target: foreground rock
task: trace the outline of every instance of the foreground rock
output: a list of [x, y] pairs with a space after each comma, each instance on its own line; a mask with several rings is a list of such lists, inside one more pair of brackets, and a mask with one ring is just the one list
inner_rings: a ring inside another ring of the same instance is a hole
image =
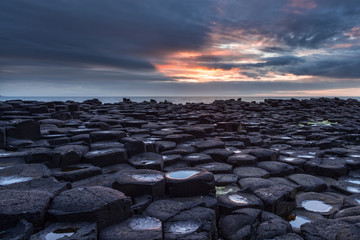
[[80, 222], [85, 221], [96, 222], [100, 230], [105, 227], [122, 221], [130, 216], [130, 212], [131, 200], [122, 193], [118, 191], [109, 188], [94, 186], [95, 187], [76, 188], [69, 190], [63, 192], [54, 199], [49, 209], [50, 220], [62, 222]]

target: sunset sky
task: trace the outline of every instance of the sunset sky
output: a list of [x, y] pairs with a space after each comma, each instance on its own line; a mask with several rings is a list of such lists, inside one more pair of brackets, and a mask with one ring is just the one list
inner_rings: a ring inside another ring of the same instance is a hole
[[0, 94], [7, 96], [216, 96], [360, 96], [360, 0], [175, 0], [0, 0]]

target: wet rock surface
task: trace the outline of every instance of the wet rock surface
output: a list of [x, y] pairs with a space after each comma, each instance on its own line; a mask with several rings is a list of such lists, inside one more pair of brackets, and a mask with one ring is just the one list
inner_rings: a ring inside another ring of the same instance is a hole
[[0, 114], [0, 239], [208, 239], [359, 239], [360, 231], [360, 102], [353, 100], [320, 98], [305, 100], [283, 100], [269, 99], [259, 103], [237, 100], [215, 101], [211, 104], [196, 103], [176, 104], [154, 101], [137, 103], [127, 100], [111, 104], [104, 104], [95, 99], [80, 103], [69, 101], [65, 102], [9, 101], [1, 103]]

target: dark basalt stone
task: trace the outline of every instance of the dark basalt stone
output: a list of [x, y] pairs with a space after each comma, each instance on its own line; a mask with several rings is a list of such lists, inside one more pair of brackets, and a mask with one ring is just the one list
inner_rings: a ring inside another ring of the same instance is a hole
[[356, 240], [360, 237], [360, 230], [357, 226], [349, 224], [345, 222], [338, 220], [325, 219], [323, 220], [317, 220], [310, 223], [305, 224], [301, 226], [301, 235], [306, 239], [324, 239], [335, 240], [337, 239]]
[[29, 239], [31, 235], [33, 232], [33, 228], [32, 224], [23, 219], [18, 222], [18, 224], [14, 227], [0, 232], [0, 239], [22, 240], [24, 240]]
[[313, 159], [308, 161], [304, 164], [304, 168], [305, 172], [314, 175], [326, 176], [331, 177], [339, 177], [343, 176], [347, 174], [347, 169], [345, 163], [337, 160], [338, 159]]
[[117, 239], [136, 240], [146, 239], [149, 240], [162, 240], [163, 238], [162, 225], [161, 221], [153, 217], [144, 216], [144, 217], [138, 216], [140, 217], [134, 217], [127, 220], [119, 224], [108, 227], [102, 230], [100, 234], [100, 240], [113, 240]]
[[258, 161], [275, 161], [277, 159], [277, 155], [276, 152], [268, 149], [257, 148], [250, 151], [249, 154], [254, 156], [256, 157]]
[[238, 192], [240, 193], [231, 193], [223, 195], [217, 197], [219, 204], [219, 208], [220, 214], [222, 214], [226, 215], [237, 209], [244, 208], [257, 208], [261, 209], [264, 207], [263, 203], [259, 198], [252, 194]]
[[48, 226], [43, 230], [31, 236], [30, 240], [57, 239], [64, 239], [79, 240], [83, 239], [92, 240], [97, 240], [98, 233], [96, 223], [77, 222], [79, 223], [55, 223]]
[[76, 188], [62, 192], [56, 197], [54, 199], [48, 211], [50, 220], [58, 222], [80, 222], [85, 221], [96, 222], [99, 229], [118, 223], [129, 217], [130, 213], [131, 199], [123, 194], [123, 193], [113, 189], [97, 186], [92, 187]]
[[60, 167], [61, 159], [61, 154], [50, 149], [44, 148], [35, 148], [37, 149], [32, 149], [29, 153], [25, 158], [26, 162], [30, 164], [39, 163], [43, 163], [49, 167], [52, 168]]
[[232, 151], [225, 149], [209, 149], [202, 152], [209, 155], [210, 155], [214, 161], [222, 162], [226, 162], [227, 158], [234, 154]]
[[229, 164], [217, 162], [213, 162], [211, 163], [207, 163], [196, 165], [197, 168], [201, 168], [213, 173], [214, 174], [231, 174], [233, 169], [233, 166]]
[[228, 157], [227, 159], [227, 163], [231, 164], [234, 166], [239, 166], [254, 165], [256, 164], [256, 160], [257, 158], [251, 155], [247, 154], [238, 153]]
[[311, 192], [307, 192], [309, 193], [302, 193], [297, 195], [296, 198], [296, 203], [298, 208], [302, 208], [308, 211], [326, 216], [328, 216], [340, 210], [342, 206], [342, 198], [330, 194], [326, 194]]
[[117, 176], [115, 181], [112, 186], [113, 188], [122, 192], [128, 196], [134, 197], [139, 196], [144, 194], [148, 194], [155, 197], [160, 197], [164, 196], [165, 192], [165, 179], [163, 173], [155, 170], [140, 169], [138, 170], [127, 170], [122, 172]]
[[98, 150], [102, 150], [114, 148], [124, 148], [124, 144], [121, 143], [116, 141], [104, 141], [100, 142], [97, 142], [90, 144], [90, 150], [93, 151]]
[[54, 149], [55, 151], [60, 153], [61, 154], [61, 158], [60, 163], [61, 167], [65, 167], [65, 166], [77, 164], [81, 163], [81, 160], [84, 155], [89, 151], [89, 148], [87, 146], [79, 145], [65, 145], [63, 146], [57, 147]]
[[67, 181], [72, 182], [76, 181], [90, 177], [101, 174], [102, 173], [102, 169], [98, 167], [96, 167], [90, 164], [75, 164], [77, 165], [72, 165], [58, 169], [54, 169], [52, 175], [57, 179], [60, 181]]
[[13, 127], [7, 129], [6, 131], [6, 135], [9, 139], [9, 137], [19, 139], [29, 139], [33, 140], [40, 139], [41, 137], [40, 129], [40, 125], [36, 122], [33, 120], [17, 120], [13, 122]]
[[34, 179], [26, 181], [9, 184], [0, 186], [0, 190], [6, 189], [11, 190], [17, 190], [21, 191], [34, 190], [45, 191], [50, 193], [56, 195], [62, 192], [71, 188], [71, 184], [67, 182], [60, 182], [53, 178], [34, 178]]
[[326, 189], [327, 187], [326, 183], [321, 179], [317, 177], [307, 174], [293, 174], [287, 177], [289, 178], [289, 179], [297, 184], [301, 186], [301, 190], [306, 192], [311, 191], [316, 192], [320, 192]]
[[254, 191], [257, 189], [266, 188], [276, 185], [275, 184], [274, 182], [267, 179], [261, 178], [255, 178], [249, 177], [251, 178], [242, 178], [238, 181], [238, 185], [242, 188], [246, 188], [253, 192]]
[[211, 173], [202, 169], [192, 168], [185, 168], [183, 169], [179, 169], [169, 172], [165, 174], [166, 182], [166, 191], [170, 196], [175, 197], [180, 197], [200, 195], [205, 195], [215, 193], [215, 188], [214, 175]]
[[14, 190], [0, 190], [0, 230], [2, 230], [16, 226], [21, 219], [24, 219], [29, 222], [32, 223], [35, 229], [39, 229], [43, 224], [45, 220], [45, 215], [48, 207], [53, 196], [51, 193], [43, 191], [35, 190], [20, 190], [22, 191]]
[[295, 168], [293, 166], [283, 163], [275, 161], [267, 161], [263, 162], [259, 162], [257, 165], [257, 167], [259, 167], [269, 172], [271, 177], [282, 177], [291, 174], [295, 172]]
[[292, 187], [288, 185], [275, 185], [265, 188], [261, 188], [254, 190], [254, 194], [261, 199], [264, 203], [265, 210], [276, 214], [282, 216], [286, 215], [294, 209], [296, 205], [294, 200], [296, 192], [297, 192], [296, 188]]
[[190, 166], [192, 167], [196, 165], [209, 163], [213, 161], [213, 159], [209, 155], [202, 153], [191, 153], [193, 154], [185, 155], [183, 158], [183, 160], [187, 162], [189, 166]]
[[110, 165], [122, 163], [126, 163], [127, 161], [127, 153], [125, 149], [124, 149], [118, 148], [120, 149], [113, 149], [99, 150], [91, 151], [85, 154], [83, 158], [83, 162], [85, 163], [89, 163], [96, 166], [102, 167]]
[[116, 140], [118, 141], [127, 136], [125, 132], [121, 131], [114, 131], [108, 130], [110, 131], [95, 131], [90, 133], [90, 136], [91, 142], [106, 141], [112, 141]]
[[270, 173], [263, 169], [255, 167], [236, 167], [233, 172], [234, 174], [238, 175], [240, 179], [242, 178], [255, 177], [266, 178], [270, 177]]
[[222, 141], [212, 140], [204, 140], [206, 141], [202, 141], [196, 142], [195, 146], [198, 151], [204, 151], [209, 149], [224, 148], [224, 143]]
[[133, 166], [138, 169], [151, 169], [160, 171], [163, 170], [164, 165], [164, 161], [162, 155], [154, 153], [149, 152], [147, 153], [141, 153], [134, 156], [129, 159], [128, 162]]

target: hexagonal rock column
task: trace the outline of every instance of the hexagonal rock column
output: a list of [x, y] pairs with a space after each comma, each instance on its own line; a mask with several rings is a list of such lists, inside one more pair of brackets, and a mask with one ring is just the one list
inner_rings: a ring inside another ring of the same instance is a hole
[[154, 153], [148, 152], [150, 153], [143, 153], [137, 154], [129, 159], [129, 163], [138, 169], [142, 168], [143, 169], [150, 169], [157, 170], [161, 171], [163, 168], [164, 162], [163, 164], [163, 159], [162, 155]]
[[185, 202], [170, 200], [159, 200], [150, 204], [145, 211], [145, 214], [158, 219], [163, 222], [164, 234], [164, 239], [174, 240], [177, 239], [205, 239], [203, 240], [217, 239], [216, 216], [215, 211], [212, 209], [197, 206], [200, 202], [197, 204], [193, 202]]
[[263, 207], [263, 203], [259, 198], [254, 195], [247, 193], [228, 193], [230, 194], [222, 195], [217, 198], [219, 203], [219, 209], [221, 214], [229, 214], [233, 211], [237, 209], [244, 208], [258, 208], [262, 209]]
[[171, 196], [183, 197], [190, 196], [201, 195], [205, 195], [215, 193], [215, 183], [213, 174], [205, 170], [201, 169], [189, 168], [180, 169], [169, 172], [165, 174], [166, 182], [166, 192]]
[[302, 208], [308, 211], [326, 216], [328, 216], [340, 210], [342, 206], [342, 199], [339, 197], [335, 197], [334, 195], [330, 195], [319, 193], [312, 192], [308, 192], [306, 193], [298, 194], [296, 197], [296, 203], [298, 208]]
[[54, 199], [48, 212], [50, 216], [50, 221], [65, 222], [79, 222], [84, 221], [97, 222], [99, 229], [101, 229], [110, 225], [118, 223], [129, 217], [130, 213], [131, 199], [123, 194], [123, 193], [116, 190], [105, 187], [93, 186], [92, 187], [76, 188], [63, 192]]
[[95, 131], [90, 133], [90, 137], [92, 144], [93, 142], [104, 141], [118, 141], [122, 138], [126, 137], [127, 136], [125, 132], [121, 131]]
[[155, 197], [162, 197], [165, 193], [165, 179], [163, 173], [159, 172], [159, 171], [143, 169], [137, 170], [127, 170], [123, 171], [117, 176], [115, 181], [112, 186], [115, 189], [120, 191], [124, 193], [128, 196], [134, 197], [139, 196], [145, 194], [149, 194]]
[[1, 190], [0, 195], [0, 230], [1, 230], [15, 226], [21, 219], [25, 219], [33, 224], [34, 228], [40, 228], [44, 222], [45, 214], [51, 199], [54, 196], [48, 192], [35, 190], [15, 191], [17, 190]]
[[152, 217], [145, 216], [143, 217], [134, 217], [127, 220], [119, 224], [108, 227], [101, 231], [100, 236], [100, 240], [116, 240], [114, 239], [139, 240], [143, 239], [150, 240], [163, 240], [162, 234], [162, 225], [161, 221], [156, 218]]
[[57, 180], [62, 181], [68, 181], [72, 182], [98, 175], [102, 173], [102, 169], [100, 167], [96, 167], [90, 164], [75, 164], [77, 165], [73, 165], [58, 169], [53, 170], [53, 175]]
[[127, 154], [125, 149], [119, 148], [118, 149], [114, 149], [100, 150], [91, 151], [84, 155], [83, 162], [88, 163], [90, 163], [96, 166], [102, 167], [110, 165], [122, 163], [126, 163], [127, 159]]
[[96, 240], [98, 234], [97, 227], [95, 223], [80, 222], [78, 223], [58, 223], [52, 224], [41, 231], [31, 236], [30, 240], [57, 239], [77, 239]]

